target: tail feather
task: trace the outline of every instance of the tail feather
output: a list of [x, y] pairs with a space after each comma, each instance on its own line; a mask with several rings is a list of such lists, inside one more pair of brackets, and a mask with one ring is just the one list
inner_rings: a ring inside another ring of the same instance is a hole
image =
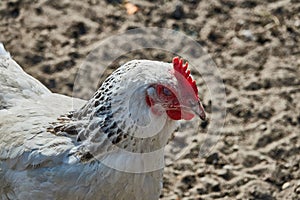
[[6, 51], [5, 47], [4, 47], [3, 43], [0, 42], [0, 56], [9, 56], [10, 58], [10, 53]]
[[51, 93], [43, 84], [31, 76], [26, 73], [10, 56], [9, 52], [6, 51], [2, 43], [0, 43], [0, 109], [4, 107], [8, 107], [12, 105], [15, 100], [22, 98], [22, 99], [26, 98], [27, 99], [34, 98], [41, 95]]

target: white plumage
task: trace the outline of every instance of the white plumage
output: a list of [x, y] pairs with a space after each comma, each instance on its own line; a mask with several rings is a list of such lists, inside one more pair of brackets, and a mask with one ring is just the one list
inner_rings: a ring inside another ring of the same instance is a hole
[[[162, 173], [163, 147], [176, 127], [176, 120], [170, 119], [166, 113], [162, 111], [158, 114], [159, 107], [153, 112], [145, 100], [145, 95], [149, 95], [154, 98], [151, 88], [154, 83], [166, 85], [175, 90], [179, 83], [171, 72], [173, 69], [171, 64], [153, 61], [132, 61], [122, 66], [106, 80], [90, 101], [86, 101], [57, 94], [51, 92], [37, 80], [25, 73], [0, 43], [0, 187], [0, 199], [122, 199], [126, 200], [143, 199], [158, 199], [162, 185]], [[136, 74], [130, 78], [128, 74]], [[202, 106], [198, 112], [204, 111]]]

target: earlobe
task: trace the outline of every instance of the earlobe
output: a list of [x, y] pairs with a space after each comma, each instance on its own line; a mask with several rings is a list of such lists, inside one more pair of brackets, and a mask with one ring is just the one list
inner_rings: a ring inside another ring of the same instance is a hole
[[145, 99], [148, 106], [150, 107], [154, 105], [155, 104], [154, 100], [149, 96], [154, 96], [155, 90], [153, 87], [149, 87], [146, 91], [145, 98], [147, 99]]
[[151, 106], [151, 108], [150, 108], [152, 113], [158, 116], [160, 116], [165, 112], [164, 108], [160, 105], [158, 104], [154, 104], [156, 105]]

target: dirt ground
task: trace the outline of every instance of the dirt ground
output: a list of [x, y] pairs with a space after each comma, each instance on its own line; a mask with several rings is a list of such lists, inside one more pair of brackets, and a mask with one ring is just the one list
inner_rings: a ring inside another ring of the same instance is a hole
[[[128, 14], [124, 3], [120, 0], [88, 0], [84, 1], [56, 0], [49, 1], [15, 0], [10, 1], [2, 0], [0, 4], [0, 40], [27, 72], [38, 79], [54, 92], [71, 95], [76, 71], [85, 57], [93, 48], [94, 43], [112, 35], [137, 27], [162, 27], [181, 31], [199, 42], [210, 54], [220, 70], [226, 89], [227, 112], [225, 125], [218, 143], [207, 156], [199, 158], [197, 153], [203, 134], [199, 133], [189, 144], [189, 150], [176, 162], [169, 163], [165, 169], [163, 192], [160, 199], [251, 199], [255, 200], [292, 199], [300, 199], [300, 39], [300, 2], [296, 0], [284, 0], [280, 1], [270, 0], [191, 0], [177, 1], [173, 0], [129, 1], [138, 7], [137, 13]], [[188, 141], [189, 133], [175, 135], [180, 139]], [[210, 106], [204, 91], [203, 96], [205, 108]], [[200, 128], [205, 132], [208, 124], [202, 123]], [[157, 59], [170, 62], [169, 56]]]

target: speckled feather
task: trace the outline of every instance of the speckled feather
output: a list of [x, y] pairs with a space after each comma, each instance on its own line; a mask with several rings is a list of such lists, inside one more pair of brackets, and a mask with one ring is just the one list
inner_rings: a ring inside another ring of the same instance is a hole
[[[127, 153], [151, 152], [164, 146], [176, 127], [176, 123], [163, 115], [157, 119], [149, 113], [149, 109], [145, 109], [146, 104], [140, 95], [145, 86], [163, 80], [172, 87], [176, 87], [176, 81], [170, 72], [172, 64], [152, 61], [132, 61], [122, 66], [109, 77], [95, 94], [93, 98], [87, 102], [62, 95], [52, 93], [38, 81], [24, 72], [5, 50], [0, 45], [0, 168], [0, 199], [122, 199], [126, 200], [143, 199], [158, 199], [162, 185], [162, 169], [153, 170], [147, 169], [151, 163], [155, 163], [163, 156], [162, 152], [155, 158], [138, 160]], [[148, 134], [153, 131], [153, 127], [158, 127], [162, 121], [166, 121], [157, 134], [145, 139], [138, 138], [139, 134]], [[153, 67], [159, 65], [160, 75], [150, 76], [157, 73]], [[149, 126], [137, 125], [147, 120], [151, 122]], [[132, 99], [136, 101], [132, 110], [129, 103]], [[141, 173], [131, 173], [135, 170], [141, 170]], [[132, 88], [132, 93], [128, 92], [128, 88]], [[161, 74], [161, 67], [165, 68]], [[118, 170], [121, 165], [122, 171]]]

